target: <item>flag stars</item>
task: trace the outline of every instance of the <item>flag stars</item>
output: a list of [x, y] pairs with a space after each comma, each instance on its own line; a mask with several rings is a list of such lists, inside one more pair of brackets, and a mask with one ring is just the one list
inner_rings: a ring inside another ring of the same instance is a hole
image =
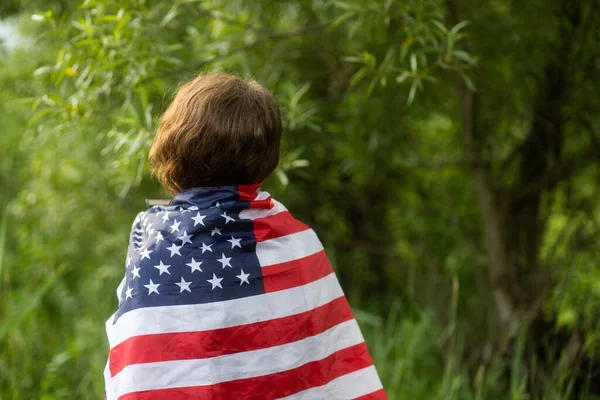
[[242, 248], [241, 247], [241, 243], [240, 245], [241, 238], [234, 238], [232, 235], [231, 239], [226, 240], [231, 243], [231, 249], [233, 249], [236, 247]]
[[181, 256], [180, 249], [184, 246], [179, 246], [174, 243], [169, 247], [167, 247], [167, 250], [169, 250], [171, 254], [170, 253], [170, 257], [172, 257], [176, 254], [180, 256]]
[[177, 238], [182, 241], [181, 245], [183, 246], [187, 243], [192, 243], [191, 238], [194, 235], [189, 235], [188, 236], [187, 231], [184, 231], [182, 235]]
[[165, 210], [162, 217], [163, 222], [167, 222], [165, 221], [169, 220], [169, 216], [170, 212]]
[[189, 263], [187, 263], [185, 264], [191, 268], [191, 273], [192, 273], [197, 270], [198, 271], [203, 272], [200, 266], [202, 263], [202, 261], [198, 262], [192, 257], [192, 261]]
[[133, 257], [129, 256], [127, 258], [127, 267], [129, 267], [131, 262], [132, 258]]
[[206, 218], [207, 217], [202, 215], [198, 212], [196, 216], [191, 218], [194, 222], [194, 226], [200, 224], [203, 226], [205, 226], [204, 222], [204, 218]]
[[189, 287], [192, 282], [186, 282], [183, 277], [181, 277], [181, 281], [178, 283], [176, 282], [175, 284], [179, 286], [180, 290], [180, 292], [181, 294], [184, 290], [190, 292], [191, 294], [191, 290]]
[[133, 290], [132, 288], [128, 286], [126, 292], [126, 299], [128, 298], [132, 298], [132, 290]]
[[222, 268], [225, 269], [225, 267], [229, 267], [232, 268], [232, 267], [230, 263], [231, 257], [226, 257], [223, 252], [222, 255], [221, 259], [218, 259], [216, 260], [222, 264]]
[[174, 220], [174, 223], [170, 226], [171, 232], [172, 233], [177, 232], [175, 231], [179, 232], [179, 226], [181, 222], [181, 221]]
[[212, 289], [210, 290], [214, 290], [217, 287], [223, 289], [221, 284], [221, 280], [222, 282], [223, 278], [217, 278], [215, 274], [213, 273], [213, 278], [206, 281], [212, 284]]
[[131, 272], [132, 272], [132, 280], [136, 278], [140, 278], [139, 272], [140, 270], [140, 268], [135, 265], [134, 266], [134, 267]]
[[225, 217], [225, 224], [227, 224], [229, 222], [235, 222], [234, 218], [233, 218], [229, 216], [228, 216], [226, 212], [222, 213], [224, 214], [220, 214], [224, 219]]
[[212, 248], [212, 244], [206, 245], [203, 241], [201, 251], [202, 249], [202, 254], [206, 253], [204, 252], [206, 251], [213, 252]]
[[158, 269], [160, 271], [159, 276], [163, 274], [164, 273], [171, 275], [171, 274], [168, 269], [172, 265], [165, 265], [161, 260], [159, 265], [155, 265], [154, 267]]
[[146, 258], [150, 259], [150, 253], [154, 252], [152, 250], [148, 250], [146, 246], [140, 253], [141, 257], [142, 260]]
[[160, 231], [157, 231], [155, 239], [156, 239], [157, 243], [161, 241], [162, 240], [164, 240], [164, 237]]
[[159, 294], [158, 289], [158, 287], [161, 285], [153, 283], [152, 279], [150, 279], [149, 284], [145, 285], [142, 285], [148, 289], [148, 295], [152, 294], [153, 293]]
[[244, 283], [250, 284], [249, 280], [248, 279], [250, 275], [249, 273], [244, 273], [243, 268], [240, 275], [236, 275], [237, 278], [240, 279], [240, 286]]
[[221, 231], [222, 230], [217, 227], [215, 227], [211, 232], [211, 237], [215, 235], [215, 234], [222, 235]]

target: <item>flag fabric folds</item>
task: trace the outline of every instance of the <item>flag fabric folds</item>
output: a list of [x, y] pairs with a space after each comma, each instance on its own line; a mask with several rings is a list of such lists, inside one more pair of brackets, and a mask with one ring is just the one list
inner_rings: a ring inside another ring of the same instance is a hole
[[106, 324], [110, 353], [105, 371], [106, 397], [110, 400], [159, 399], [171, 400], [186, 399], [386, 399], [385, 394], [362, 335], [321, 244], [314, 231], [293, 217], [285, 207], [254, 185], [189, 189], [176, 195], [169, 206], [155, 206], [137, 215], [132, 228], [124, 278], [117, 291], [119, 308]]

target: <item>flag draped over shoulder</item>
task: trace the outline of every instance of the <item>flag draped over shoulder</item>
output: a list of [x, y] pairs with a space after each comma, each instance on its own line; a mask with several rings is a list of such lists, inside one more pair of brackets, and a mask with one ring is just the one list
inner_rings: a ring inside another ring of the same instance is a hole
[[126, 264], [126, 275], [118, 289], [119, 309], [105, 324], [111, 349], [105, 371], [106, 395], [108, 400], [151, 399], [177, 400], [182, 399], [386, 399], [385, 394], [361, 333], [321, 244], [314, 231], [293, 217], [282, 204], [274, 200], [265, 192], [257, 192], [258, 185], [190, 189], [179, 193], [167, 207], [155, 206], [139, 214], [133, 224]]

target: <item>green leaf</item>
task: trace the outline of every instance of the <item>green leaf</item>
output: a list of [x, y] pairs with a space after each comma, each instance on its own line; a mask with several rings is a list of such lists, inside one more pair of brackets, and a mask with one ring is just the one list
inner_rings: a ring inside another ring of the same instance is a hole
[[396, 82], [400, 84], [407, 80], [411, 75], [412, 74], [407, 71], [404, 71], [403, 73], [396, 77]]
[[460, 30], [464, 28], [469, 25], [470, 25], [470, 21], [466, 20], [464, 21], [462, 21], [457, 24], [452, 28], [451, 27], [450, 33], [451, 35], [456, 36]]
[[462, 60], [470, 64], [474, 62], [474, 58], [468, 53], [466, 51], [460, 50], [455, 50], [451, 52], [453, 56]]
[[331, 24], [329, 29], [333, 30], [340, 26], [341, 24], [350, 18], [352, 18], [355, 14], [356, 13], [352, 11], [348, 11], [334, 19], [334, 20]]
[[368, 68], [367, 67], [363, 67], [355, 73], [352, 77], [350, 81], [350, 86], [352, 87], [356, 87], [364, 78], [370, 74], [370, 72]]
[[416, 93], [419, 84], [419, 80], [417, 79], [415, 79], [412, 83], [410, 88], [408, 97], [407, 102], [409, 105], [413, 103]]
[[167, 13], [161, 21], [159, 25], [162, 27], [166, 26], [168, 23], [178, 16], [179, 11], [178, 9], [178, 5], [174, 4]]
[[445, 25], [443, 25], [440, 21], [434, 20], [433, 19], [432, 24], [435, 26], [444, 34], [447, 35], [449, 31], [448, 30]]
[[476, 91], [476, 87], [474, 83], [470, 77], [465, 73], [461, 73], [461, 76], [466, 85], [470, 90], [474, 92]]

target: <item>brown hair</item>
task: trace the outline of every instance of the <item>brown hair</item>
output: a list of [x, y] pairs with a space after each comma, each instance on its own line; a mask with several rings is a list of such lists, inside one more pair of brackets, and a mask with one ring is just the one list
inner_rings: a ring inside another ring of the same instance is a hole
[[149, 154], [149, 159], [152, 169], [165, 189], [172, 193], [195, 187], [210, 186], [241, 185], [260, 183], [276, 168], [279, 160], [279, 148], [282, 128], [279, 109], [271, 93], [254, 80], [246, 80], [230, 74], [203, 74], [181, 87], [170, 105], [160, 119], [159, 127]]

